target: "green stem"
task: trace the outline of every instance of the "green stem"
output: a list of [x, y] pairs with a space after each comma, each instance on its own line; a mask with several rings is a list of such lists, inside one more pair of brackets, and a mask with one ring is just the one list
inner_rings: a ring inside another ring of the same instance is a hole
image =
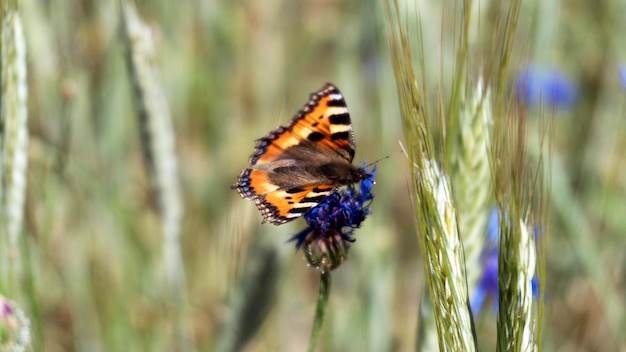
[[316, 309], [316, 313], [314, 322], [308, 352], [314, 352], [316, 347], [318, 338], [320, 333], [326, 310], [331, 284], [331, 277], [329, 271], [323, 271], [320, 276], [320, 284], [319, 295]]

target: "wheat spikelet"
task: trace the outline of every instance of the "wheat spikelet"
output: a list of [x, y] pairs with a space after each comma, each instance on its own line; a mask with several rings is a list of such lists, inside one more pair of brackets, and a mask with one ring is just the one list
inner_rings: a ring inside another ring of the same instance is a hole
[[[7, 11], [2, 26], [2, 45], [1, 49], [2, 71], [2, 100], [0, 116], [2, 137], [1, 166], [1, 200], [5, 230], [8, 237], [8, 255], [6, 259], [12, 262], [2, 270], [11, 270], [17, 265], [19, 252], [18, 240], [22, 227], [26, 186], [27, 180], [26, 176], [28, 156], [27, 152], [28, 142], [27, 115], [27, 82], [26, 49], [21, 21], [17, 11]], [[15, 275], [15, 271], [10, 274]]]
[[180, 235], [180, 226], [183, 210], [179, 187], [177, 162], [175, 152], [175, 138], [167, 99], [160, 83], [155, 65], [153, 37], [149, 27], [142, 22], [134, 5], [127, 1], [121, 1], [121, 10], [128, 55], [128, 61], [138, 104], [142, 146], [154, 192], [157, 198], [163, 234], [163, 261], [168, 288], [177, 308], [173, 311], [175, 327], [177, 331], [179, 348], [183, 350], [192, 350], [189, 326], [185, 318], [186, 292], [186, 282], [179, 239]]
[[173, 282], [180, 284], [184, 274], [182, 270], [179, 247], [180, 220], [182, 216], [182, 207], [178, 182], [177, 164], [174, 147], [174, 134], [167, 100], [157, 77], [156, 69], [153, 65], [154, 57], [154, 49], [150, 31], [148, 27], [142, 23], [134, 7], [123, 1], [122, 5], [129, 50], [129, 60], [136, 94], [139, 99], [138, 105], [143, 148], [154, 189], [157, 197], [164, 237], [164, 252], [166, 264], [167, 276]]
[[458, 221], [465, 250], [465, 254], [469, 292], [473, 292], [481, 271], [480, 254], [485, 241], [485, 229], [488, 217], [489, 202], [492, 194], [491, 175], [488, 150], [490, 127], [492, 120], [491, 103], [489, 90], [484, 87], [481, 78], [475, 87], [462, 102], [462, 106], [459, 117], [457, 144], [455, 149], [453, 165], [452, 184], [459, 217]]

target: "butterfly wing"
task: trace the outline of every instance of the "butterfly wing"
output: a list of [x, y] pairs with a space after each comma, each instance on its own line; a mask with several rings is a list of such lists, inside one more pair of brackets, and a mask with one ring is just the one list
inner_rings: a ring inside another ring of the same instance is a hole
[[289, 127], [280, 127], [270, 133], [266, 136], [257, 140], [254, 152], [249, 159], [250, 167], [259, 164], [269, 163], [280, 158], [284, 155], [287, 150], [302, 143], [307, 143], [311, 147], [324, 152], [331, 152], [351, 163], [355, 152], [355, 145], [350, 116], [343, 95], [334, 85], [328, 83], [320, 90], [311, 94], [308, 102], [294, 117]]
[[326, 84], [322, 89], [310, 95], [309, 101], [294, 117], [289, 126], [277, 128], [266, 136], [257, 140], [254, 153], [250, 156], [249, 163], [252, 168], [244, 169], [232, 188], [236, 189], [242, 198], [253, 200], [263, 215], [263, 221], [278, 225], [292, 220], [303, 215], [321, 202], [335, 190], [338, 185], [327, 176], [335, 174], [339, 175], [354, 168], [351, 163], [355, 152], [355, 145], [350, 116], [343, 95], [333, 84]]
[[288, 188], [282, 188], [275, 183], [271, 181], [271, 171], [260, 169], [244, 169], [240, 175], [237, 185], [237, 190], [242, 198], [253, 200], [262, 214], [263, 218], [263, 223], [269, 222], [275, 225], [279, 225], [295, 219], [303, 215], [321, 202], [335, 190], [334, 186], [329, 184], [296, 186]]

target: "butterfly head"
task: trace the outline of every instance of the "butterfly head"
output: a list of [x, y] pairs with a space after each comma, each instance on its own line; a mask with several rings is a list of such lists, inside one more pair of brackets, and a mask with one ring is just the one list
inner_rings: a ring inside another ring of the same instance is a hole
[[361, 167], [363, 168], [356, 168], [353, 173], [353, 183], [361, 182], [362, 181], [372, 177], [372, 174], [369, 173], [365, 167]]
[[365, 167], [357, 167], [344, 161], [340, 161], [336, 162], [330, 162], [320, 166], [319, 169], [322, 174], [332, 183], [336, 186], [348, 185], [358, 183], [365, 180], [371, 176]]

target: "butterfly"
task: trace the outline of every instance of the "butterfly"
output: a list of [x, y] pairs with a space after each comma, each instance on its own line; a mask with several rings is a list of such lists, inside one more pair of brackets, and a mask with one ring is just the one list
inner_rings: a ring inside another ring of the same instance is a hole
[[334, 85], [328, 83], [319, 90], [311, 94], [309, 100], [295, 116], [287, 127], [281, 126], [256, 141], [255, 149], [249, 159], [249, 167], [241, 172], [236, 183], [230, 187], [236, 189], [242, 198], [254, 201], [263, 217], [262, 223], [283, 224], [302, 216], [315, 207], [342, 186], [362, 181], [369, 176], [365, 170], [354, 166], [352, 162], [355, 152], [355, 144], [350, 116], [343, 95]]

